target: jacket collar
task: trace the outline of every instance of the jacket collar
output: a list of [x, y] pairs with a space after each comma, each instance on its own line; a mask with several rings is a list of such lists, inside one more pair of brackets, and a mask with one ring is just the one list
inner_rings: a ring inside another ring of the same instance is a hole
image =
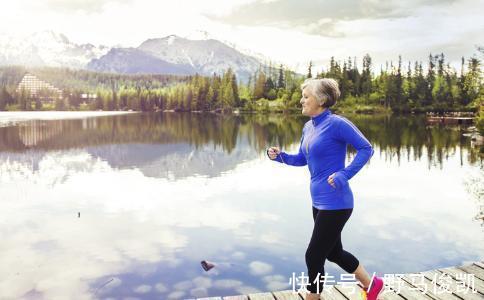
[[331, 112], [329, 108], [326, 108], [323, 112], [318, 115], [311, 117], [311, 119], [313, 126], [316, 126], [320, 124], [324, 119], [331, 114]]

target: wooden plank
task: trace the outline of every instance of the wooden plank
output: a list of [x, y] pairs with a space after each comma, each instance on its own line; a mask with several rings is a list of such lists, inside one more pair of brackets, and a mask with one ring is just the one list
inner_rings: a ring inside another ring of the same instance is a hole
[[394, 292], [394, 291], [387, 287], [385, 287], [385, 289], [382, 294], [378, 297], [378, 299], [387, 300], [406, 300], [402, 296]]
[[[447, 287], [450, 292], [454, 295], [458, 296], [459, 298], [473, 300], [482, 300], [482, 295], [477, 293], [467, 292], [458, 291], [457, 288], [458, 282], [450, 276], [442, 276], [442, 273], [435, 270], [430, 271], [422, 272], [423, 275], [431, 280], [432, 280], [432, 285], [436, 284], [437, 286], [442, 287]], [[440, 281], [441, 277], [443, 280], [445, 277], [445, 281]], [[447, 292], [444, 293], [447, 294]]]
[[275, 299], [272, 293], [253, 293], [248, 295], [249, 300], [273, 300]]
[[470, 274], [474, 274], [474, 277], [484, 280], [484, 274], [482, 269], [476, 265], [472, 264], [473, 265], [469, 265], [457, 267], [457, 268], [465, 271]]
[[334, 288], [334, 285], [332, 285], [326, 287], [321, 294], [321, 299], [326, 300], [346, 300], [346, 296], [345, 298], [339, 291]]
[[[320, 298], [323, 300], [347, 300], [347, 298], [342, 295], [339, 291], [334, 288], [335, 285], [331, 285], [331, 287], [325, 287], [320, 295]], [[300, 292], [299, 294], [302, 299], [307, 299], [305, 298], [307, 294], [308, 293], [302, 293]]]
[[[385, 285], [385, 291], [379, 296], [380, 300], [418, 300], [422, 299], [431, 300], [479, 300], [484, 299], [484, 262], [479, 261], [469, 265], [432, 270], [415, 274], [405, 274], [398, 283], [393, 286]], [[362, 287], [358, 285], [343, 285], [339, 284], [326, 287], [321, 295], [321, 299], [326, 300], [361, 300]], [[304, 300], [307, 293], [301, 292], [295, 293], [291, 290], [277, 291], [270, 293], [257, 293], [246, 295], [228, 296], [222, 298], [225, 300]], [[463, 281], [459, 280], [463, 274], [474, 274], [474, 288], [476, 292], [472, 293], [472, 287], [468, 282], [464, 282], [465, 286], [469, 287], [469, 291], [457, 291], [457, 287], [462, 288]], [[435, 287], [443, 287], [448, 286], [449, 292], [434, 291]], [[210, 298], [201, 298], [198, 300], [222, 300], [220, 297], [212, 297]], [[422, 284], [425, 288], [422, 294]], [[418, 276], [416, 281], [414, 276]], [[354, 292], [350, 287], [354, 287]]]
[[[346, 287], [340, 284], [338, 285], [334, 285], [334, 289], [338, 290], [341, 294], [343, 294], [346, 299], [353, 300], [361, 300], [362, 298], [361, 293], [363, 290], [359, 285], [355, 284], [348, 284]], [[354, 287], [354, 291], [353, 292], [352, 287]]]
[[304, 299], [295, 291], [290, 290], [286, 290], [284, 291], [277, 291], [272, 293], [275, 299], [280, 300], [299, 300]]
[[483, 270], [484, 268], [484, 262], [478, 261], [476, 262], [474, 262], [474, 264], [482, 268]]
[[235, 296], [229, 296], [223, 297], [223, 300], [248, 300], [248, 296], [244, 295], [237, 295]]
[[[451, 267], [449, 268], [445, 268], [437, 270], [439, 271], [450, 275], [457, 281], [460, 281], [456, 278], [458, 277], [462, 279], [464, 274], [470, 274], [465, 271], [457, 268], [455, 267]], [[474, 286], [473, 288], [479, 292], [479, 293], [484, 295], [484, 280], [482, 280], [474, 276]], [[469, 285], [469, 283], [462, 280], [459, 280], [462, 282], [464, 282], [465, 286], [470, 287], [468, 288], [472, 289], [472, 286]]]
[[404, 280], [402, 279], [399, 280], [398, 277], [395, 277], [395, 282], [394, 286], [388, 287], [395, 293], [408, 300], [409, 300], [431, 299], [436, 300], [429, 295], [416, 290], [414, 287]]
[[412, 287], [417, 291], [422, 294], [424, 294], [434, 299], [439, 300], [450, 300], [461, 299], [455, 295], [451, 294], [434, 294], [432, 290], [433, 290], [432, 281], [427, 278], [423, 277], [424, 281], [425, 282], [421, 282], [426, 286], [425, 290], [422, 290], [422, 287], [418, 284], [416, 283], [414, 278], [410, 274], [406, 274], [401, 278], [408, 283], [410, 287]]

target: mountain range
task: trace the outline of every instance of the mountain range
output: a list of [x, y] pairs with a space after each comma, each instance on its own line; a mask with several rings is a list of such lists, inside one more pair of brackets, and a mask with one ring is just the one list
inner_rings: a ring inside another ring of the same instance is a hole
[[92, 44], [77, 44], [69, 40], [65, 35], [49, 31], [45, 31], [23, 36], [0, 35], [0, 65], [49, 66], [91, 70], [101, 72], [111, 72], [129, 74], [139, 74], [143, 73], [189, 75], [197, 73], [203, 75], [219, 74], [231, 67], [239, 79], [245, 80], [263, 65], [261, 61], [253, 56], [243, 53], [234, 47], [206, 35], [204, 39], [190, 39], [172, 35], [161, 38], [148, 39], [135, 48], [111, 47], [102, 45], [96, 46]]

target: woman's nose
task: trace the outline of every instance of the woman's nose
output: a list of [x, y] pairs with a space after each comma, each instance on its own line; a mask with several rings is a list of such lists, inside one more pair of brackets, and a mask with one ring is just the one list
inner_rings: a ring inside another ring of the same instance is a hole
[[300, 104], [303, 104], [304, 100], [304, 98], [301, 98], [300, 100]]

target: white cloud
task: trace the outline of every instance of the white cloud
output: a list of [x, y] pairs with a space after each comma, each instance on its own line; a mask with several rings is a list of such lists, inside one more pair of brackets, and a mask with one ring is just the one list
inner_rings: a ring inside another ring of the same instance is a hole
[[242, 282], [238, 280], [228, 279], [220, 279], [222, 280], [218, 280], [214, 281], [213, 285], [215, 288], [224, 289], [231, 289], [242, 286], [243, 283]]
[[198, 287], [209, 288], [212, 286], [212, 279], [210, 278], [199, 276], [197, 277], [196, 277], [191, 281], [195, 284], [194, 285]]
[[187, 290], [193, 287], [193, 283], [192, 282], [187, 280], [188, 281], [183, 281], [175, 284], [173, 287], [174, 289], [179, 290]]
[[195, 288], [191, 290], [190, 291], [190, 295], [197, 298], [206, 297], [208, 296], [208, 292], [206, 288], [200, 287], [196, 288]]
[[133, 291], [138, 294], [144, 294], [149, 293], [152, 289], [153, 288], [149, 285], [139, 285], [141, 286], [137, 286]]
[[264, 275], [269, 273], [272, 272], [273, 268], [271, 265], [264, 262], [258, 261], [254, 261], [249, 264], [250, 272], [251, 274], [256, 276], [260, 275]]
[[286, 290], [290, 288], [291, 286], [289, 283], [289, 277], [287, 277], [287, 278], [282, 275], [267, 275], [269, 276], [265, 276], [261, 279], [266, 283], [266, 290], [273, 291], [282, 290]]
[[237, 251], [232, 254], [232, 258], [239, 260], [241, 260], [245, 259], [246, 255], [245, 253], [240, 251]]
[[158, 292], [163, 293], [167, 292], [168, 290], [166, 286], [162, 283], [159, 283], [155, 285], [155, 288]]
[[236, 290], [238, 293], [246, 295], [247, 294], [261, 293], [262, 291], [254, 287], [250, 286], [244, 286], [246, 285], [238, 287], [237, 286]]
[[186, 292], [182, 291], [176, 291], [171, 293], [167, 295], [168, 299], [179, 299], [185, 296], [186, 294]]

